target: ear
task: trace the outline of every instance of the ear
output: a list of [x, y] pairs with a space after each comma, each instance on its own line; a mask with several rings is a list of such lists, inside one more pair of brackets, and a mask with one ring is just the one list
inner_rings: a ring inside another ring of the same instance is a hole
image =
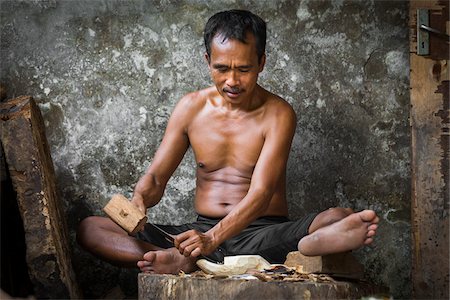
[[261, 59], [259, 65], [259, 72], [262, 72], [264, 69], [265, 64], [266, 60], [266, 57], [265, 52], [261, 57]]
[[210, 58], [207, 52], [204, 53], [204, 58], [205, 58], [207, 65], [208, 63], [208, 68], [210, 68]]

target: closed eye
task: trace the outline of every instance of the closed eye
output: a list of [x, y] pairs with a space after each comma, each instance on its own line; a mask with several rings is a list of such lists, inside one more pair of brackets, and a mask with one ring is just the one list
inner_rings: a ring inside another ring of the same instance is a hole
[[213, 68], [218, 71], [223, 73], [224, 72], [228, 71], [229, 67], [225, 65], [220, 64], [217, 64], [213, 65]]

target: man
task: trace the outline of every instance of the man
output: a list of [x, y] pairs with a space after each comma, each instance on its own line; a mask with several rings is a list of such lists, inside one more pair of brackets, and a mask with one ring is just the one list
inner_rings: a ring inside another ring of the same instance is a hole
[[96, 255], [113, 263], [125, 266], [137, 266], [144, 272], [177, 274], [180, 270], [187, 272], [195, 270], [195, 261], [200, 254], [206, 255], [212, 253], [219, 246], [224, 249], [225, 255], [258, 254], [273, 263], [283, 263], [288, 252], [298, 250], [307, 255], [321, 255], [355, 249], [372, 242], [379, 221], [374, 211], [369, 210], [353, 213], [351, 209], [335, 208], [316, 214], [311, 214], [298, 221], [289, 221], [286, 197], [286, 166], [296, 125], [296, 117], [292, 108], [286, 101], [257, 85], [258, 74], [264, 69], [265, 59], [266, 25], [262, 19], [247, 11], [232, 10], [219, 13], [210, 18], [206, 25], [204, 35], [206, 50], [205, 56], [214, 86], [187, 95], [180, 100], [170, 117], [164, 137], [147, 172], [137, 183], [131, 201], [144, 212], [159, 202], [170, 177], [179, 164], [188, 148], [192, 146], [197, 164], [197, 182], [194, 203], [199, 217], [194, 223], [177, 226], [161, 226], [175, 237], [175, 247], [144, 230], [135, 237], [130, 236], [108, 218], [89, 217], [80, 224], [78, 239], [81, 245]]

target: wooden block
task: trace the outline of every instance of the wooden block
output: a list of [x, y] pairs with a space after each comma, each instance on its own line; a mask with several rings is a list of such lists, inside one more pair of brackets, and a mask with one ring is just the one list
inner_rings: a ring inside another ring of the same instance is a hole
[[288, 253], [288, 255], [284, 264], [290, 267], [296, 268], [300, 273], [316, 273], [327, 274], [340, 277], [360, 279], [364, 276], [364, 267], [352, 256], [350, 252], [340, 253], [323, 256], [304, 256], [298, 251]]
[[385, 290], [379, 287], [365, 283], [357, 282], [336, 281], [330, 282], [289, 282], [282, 280], [267, 282], [256, 280], [213, 278], [204, 278], [169, 275], [158, 275], [154, 274], [140, 273], [138, 276], [138, 299], [142, 299], [149, 300], [153, 299], [164, 300], [174, 299], [217, 300], [227, 300], [231, 299], [242, 300], [269, 299], [360, 299], [364, 296], [385, 292]]
[[17, 194], [17, 201], [24, 228], [27, 248], [26, 257], [30, 278], [34, 286], [34, 296], [39, 299], [53, 299], [82, 298], [76, 282], [71, 262], [69, 242], [66, 223], [67, 218], [64, 214], [63, 202], [57, 197], [55, 173], [45, 133], [45, 129], [42, 117], [38, 107], [31, 97], [23, 96], [0, 104], [0, 136], [9, 173], [15, 190]]
[[115, 194], [108, 203], [103, 209], [106, 214], [115, 222], [131, 235], [135, 234], [142, 229], [147, 221], [147, 218], [143, 212], [142, 212], [125, 197], [119, 194]]

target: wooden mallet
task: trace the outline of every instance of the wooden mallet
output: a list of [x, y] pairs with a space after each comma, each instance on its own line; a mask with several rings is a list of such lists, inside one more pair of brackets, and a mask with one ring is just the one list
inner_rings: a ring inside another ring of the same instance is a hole
[[147, 221], [147, 216], [142, 212], [134, 205], [124, 196], [120, 194], [114, 194], [103, 210], [110, 218], [127, 232], [131, 235], [134, 235], [142, 229]]

